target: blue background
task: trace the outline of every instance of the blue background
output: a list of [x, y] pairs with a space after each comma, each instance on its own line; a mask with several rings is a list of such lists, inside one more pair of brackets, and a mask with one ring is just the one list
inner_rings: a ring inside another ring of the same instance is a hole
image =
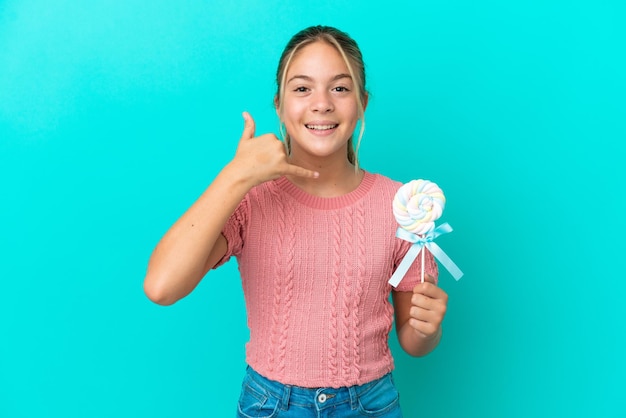
[[364, 168], [404, 181], [422, 177], [439, 183], [449, 200], [443, 217], [456, 231], [437, 240], [466, 274], [458, 283], [442, 271], [440, 285], [451, 295], [443, 340], [437, 350], [423, 359], [410, 359], [391, 341], [396, 359], [396, 376], [406, 417], [626, 417], [624, 335], [626, 281], [623, 260], [626, 116], [625, 7], [620, 0], [404, 1], [379, 4], [339, 0], [308, 2], [262, 1], [129, 1], [0, 0], [0, 413], [0, 417], [233, 417], [244, 367], [245, 310], [235, 261], [208, 276], [190, 296], [169, 308], [153, 305], [143, 294], [142, 283], [149, 255], [163, 233], [197, 197], [233, 154], [242, 129], [241, 111], [247, 110], [256, 118], [259, 133], [279, 131], [272, 103], [277, 60], [290, 35], [307, 25], [323, 23], [348, 31], [360, 44], [366, 60], [371, 96], [360, 157]]

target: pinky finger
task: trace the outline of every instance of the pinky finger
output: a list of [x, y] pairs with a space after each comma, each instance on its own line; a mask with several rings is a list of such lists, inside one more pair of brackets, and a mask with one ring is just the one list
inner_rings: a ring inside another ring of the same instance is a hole
[[319, 176], [319, 172], [310, 170], [297, 166], [289, 164], [287, 167], [286, 174], [295, 175], [295, 176], [311, 178], [318, 178]]

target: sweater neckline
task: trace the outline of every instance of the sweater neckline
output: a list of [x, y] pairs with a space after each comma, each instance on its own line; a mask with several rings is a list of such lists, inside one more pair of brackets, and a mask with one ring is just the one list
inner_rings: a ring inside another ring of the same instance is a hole
[[364, 170], [364, 175], [358, 187], [354, 190], [344, 195], [332, 197], [322, 197], [313, 195], [308, 193], [288, 180], [285, 176], [279, 178], [274, 182], [278, 187], [297, 201], [302, 204], [316, 209], [329, 210], [343, 208], [351, 205], [367, 194], [374, 184], [377, 176]]

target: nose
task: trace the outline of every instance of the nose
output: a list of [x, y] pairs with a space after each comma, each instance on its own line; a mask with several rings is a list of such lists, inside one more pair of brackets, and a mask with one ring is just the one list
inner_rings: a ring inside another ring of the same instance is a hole
[[330, 94], [330, 92], [326, 91], [319, 91], [314, 93], [311, 97], [311, 108], [314, 112], [323, 113], [331, 112], [335, 109]]

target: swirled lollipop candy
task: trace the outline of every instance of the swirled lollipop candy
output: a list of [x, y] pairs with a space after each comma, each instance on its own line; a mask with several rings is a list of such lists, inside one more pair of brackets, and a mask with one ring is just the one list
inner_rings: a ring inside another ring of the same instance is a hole
[[423, 235], [433, 230], [435, 226], [435, 221], [441, 217], [445, 204], [445, 197], [441, 189], [434, 182], [418, 179], [420, 180], [413, 180], [400, 187], [393, 201], [393, 212], [396, 219], [400, 226], [407, 231], [419, 235]]
[[394, 215], [400, 226], [395, 233], [398, 238], [411, 242], [411, 246], [389, 281], [392, 286], [396, 287], [402, 279], [417, 256], [421, 253], [421, 281], [424, 282], [425, 253], [423, 249], [428, 249], [450, 272], [457, 281], [463, 274], [453, 262], [433, 240], [439, 236], [452, 231], [451, 227], [446, 223], [435, 228], [435, 221], [441, 217], [445, 204], [446, 199], [442, 191], [435, 183], [420, 179], [404, 184], [397, 192], [392, 203]]

